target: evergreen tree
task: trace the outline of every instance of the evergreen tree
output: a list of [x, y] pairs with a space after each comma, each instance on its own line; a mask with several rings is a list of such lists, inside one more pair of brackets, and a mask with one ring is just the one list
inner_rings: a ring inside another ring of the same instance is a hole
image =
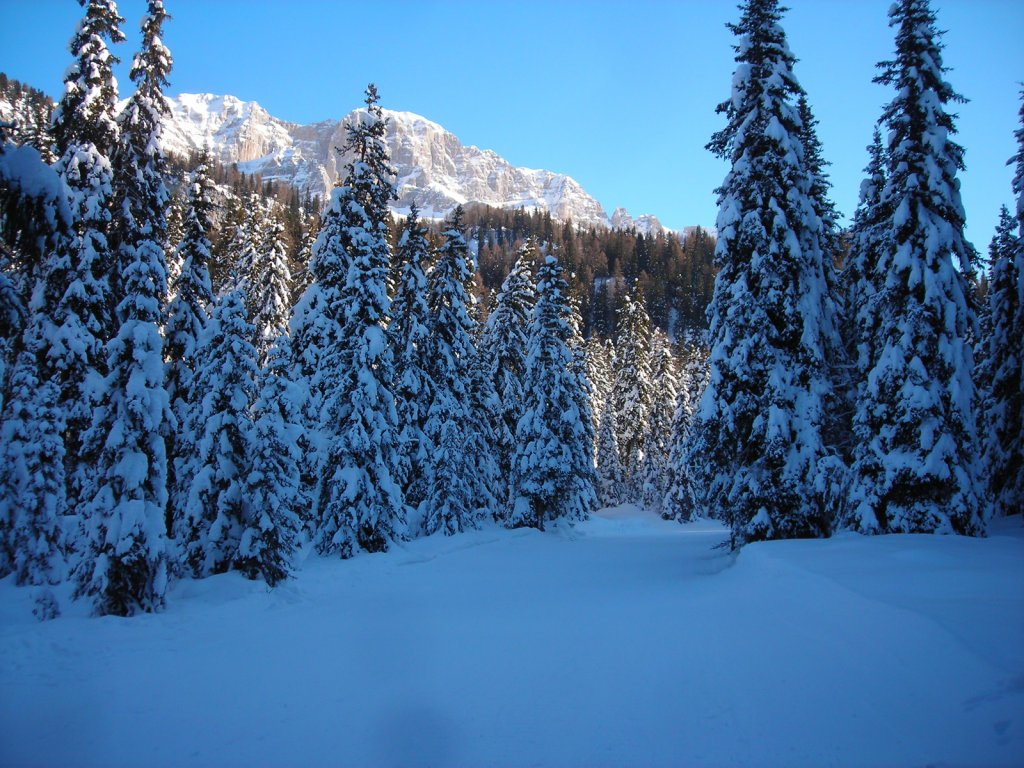
[[979, 378], [985, 390], [985, 459], [994, 515], [1014, 514], [1024, 509], [1024, 379], [1024, 312], [1021, 305], [1020, 291], [1021, 275], [1017, 270], [1022, 246], [1017, 231], [1019, 224], [1004, 205], [1001, 212], [998, 228], [990, 247], [991, 262], [988, 300], [989, 326]]
[[699, 346], [684, 347], [683, 356], [684, 362], [677, 392], [677, 399], [671, 427], [671, 436], [669, 448], [667, 490], [662, 510], [662, 517], [683, 522], [691, 521], [699, 514], [694, 491], [691, 485], [688, 452], [691, 426], [707, 380], [707, 354]]
[[0, 336], [11, 341], [23, 330], [33, 290], [46, 271], [46, 264], [61, 248], [65, 250], [72, 219], [69, 201], [70, 192], [57, 173], [47, 165], [35, 148], [13, 145], [4, 124], [0, 123], [0, 263]]
[[291, 574], [303, 500], [301, 495], [299, 471], [298, 438], [301, 427], [297, 422], [299, 394], [288, 378], [289, 360], [286, 337], [282, 337], [269, 349], [267, 362], [261, 374], [262, 383], [259, 397], [255, 403], [251, 461], [243, 495], [246, 511], [243, 527], [233, 567], [252, 580], [260, 576], [271, 588]]
[[614, 412], [609, 404], [601, 412], [598, 431], [596, 453], [597, 493], [599, 502], [602, 507], [616, 506], [624, 501], [625, 479], [622, 467], [616, 431], [616, 422]]
[[423, 501], [425, 494], [425, 477], [429, 461], [427, 441], [424, 432], [429, 402], [432, 398], [429, 370], [430, 338], [430, 314], [427, 298], [427, 282], [424, 269], [430, 258], [427, 230], [418, 220], [418, 209], [413, 205], [397, 248], [396, 259], [398, 270], [395, 299], [392, 304], [392, 321], [388, 330], [390, 345], [395, 352], [396, 402], [402, 458], [402, 484], [406, 502], [413, 510]]
[[536, 243], [531, 239], [524, 244], [516, 255], [516, 260], [498, 293], [494, 309], [489, 315], [483, 328], [479, 345], [479, 354], [484, 373], [495, 393], [497, 407], [492, 419], [496, 442], [495, 448], [500, 478], [509, 477], [515, 446], [515, 432], [524, 396], [525, 363], [530, 317], [535, 299], [533, 285], [532, 265], [537, 259]]
[[41, 290], [29, 295], [62, 255], [71, 221], [66, 188], [59, 176], [45, 164], [36, 149], [8, 144], [6, 131], [0, 126], [0, 420], [0, 575], [16, 571], [18, 583], [46, 583], [59, 577], [57, 521], [66, 510], [66, 501], [63, 433], [66, 421], [57, 405], [59, 390], [46, 378], [47, 370], [41, 367], [50, 348], [47, 332], [53, 332], [52, 308], [40, 300]]
[[[568, 315], [569, 331], [568, 347], [571, 357], [569, 372], [572, 384], [569, 388], [573, 411], [579, 415], [578, 433], [581, 441], [580, 453], [573, 452], [573, 460], [578, 466], [574, 482], [579, 486], [580, 494], [591, 495], [596, 488], [597, 478], [594, 458], [597, 444], [597, 415], [593, 408], [594, 397], [593, 386], [589, 377], [586, 343], [582, 333], [583, 322], [579, 300], [567, 286], [566, 292], [569, 309]], [[590, 477], [585, 483], [580, 479], [584, 473]], [[582, 451], [587, 455], [585, 461]]]
[[738, 38], [732, 97], [717, 108], [729, 121], [707, 146], [732, 166], [718, 192], [719, 214], [716, 260], [719, 270], [709, 311], [712, 343], [710, 382], [694, 424], [686, 461], [692, 488], [700, 489], [699, 510], [706, 516], [723, 515], [729, 521], [733, 548], [753, 540], [827, 535], [830, 523], [818, 479], [818, 463], [827, 456], [824, 438], [826, 403], [831, 394], [828, 352], [839, 347], [821, 240], [821, 225], [810, 193], [815, 177], [806, 165], [804, 141], [806, 134], [796, 102], [803, 92], [792, 71], [795, 59], [786, 42], [778, 0], [747, 0], [741, 7], [740, 23], [728, 26]]
[[287, 250], [284, 241], [284, 227], [278, 219], [272, 219], [264, 229], [264, 235], [250, 288], [250, 305], [256, 334], [254, 342], [260, 361], [265, 361], [270, 347], [279, 336], [287, 331], [290, 302], [290, 274], [287, 261]]
[[175, 536], [184, 568], [197, 578], [227, 571], [235, 561], [247, 518], [246, 501], [248, 469], [254, 457], [250, 408], [254, 400], [259, 376], [255, 348], [251, 345], [252, 327], [246, 320], [244, 296], [235, 289], [219, 297], [200, 343], [193, 380], [194, 400], [188, 404], [179, 438], [180, 451], [176, 469], [178, 488], [177, 496], [184, 504], [175, 520]]
[[263, 249], [267, 239], [267, 210], [263, 199], [258, 193], [251, 193], [244, 207], [242, 220], [234, 227], [228, 249], [228, 258], [234, 266], [230, 274], [233, 278], [233, 283], [226, 287], [230, 290], [240, 290], [246, 298], [246, 305], [249, 318], [254, 318], [259, 308], [256, 303], [258, 293], [262, 288], [259, 282], [260, 274], [265, 257]]
[[589, 407], [581, 411], [580, 404], [589, 401], [587, 386], [574, 371], [573, 354], [569, 347], [572, 330], [571, 305], [561, 267], [553, 256], [547, 256], [537, 272], [537, 298], [530, 325], [525, 395], [522, 415], [517, 426], [517, 448], [513, 463], [511, 507], [506, 524], [510, 527], [534, 527], [544, 530], [545, 522], [561, 520], [574, 521], [586, 519], [597, 504], [592, 448], [593, 428], [585, 423], [590, 418]]
[[344, 362], [338, 353], [344, 319], [344, 302], [342, 297], [349, 271], [349, 257], [344, 248], [342, 231], [344, 221], [337, 203], [337, 188], [323, 214], [311, 246], [307, 274], [309, 282], [292, 310], [289, 331], [292, 365], [291, 380], [301, 384], [303, 395], [301, 423], [303, 428], [300, 447], [300, 472], [303, 496], [309, 500], [310, 513], [307, 517], [308, 531], [314, 537], [321, 510], [320, 504], [321, 468], [324, 460], [325, 442], [333, 430], [327, 429], [325, 408], [329, 394], [337, 389], [337, 377], [342, 376]]
[[612, 365], [614, 376], [610, 398], [620, 455], [620, 460], [625, 479], [624, 500], [639, 501], [643, 482], [643, 452], [647, 428], [651, 414], [654, 392], [651, 370], [651, 331], [650, 320], [639, 296], [631, 292], [625, 292], [617, 320], [617, 337]]
[[168, 576], [168, 550], [166, 538], [167, 464], [164, 440], [165, 424], [173, 421], [165, 389], [160, 324], [160, 300], [166, 291], [166, 269], [163, 249], [166, 234], [165, 209], [168, 198], [162, 177], [164, 162], [158, 143], [162, 116], [169, 113], [162, 91], [172, 62], [159, 36], [166, 16], [161, 0], [150, 0], [144, 21], [142, 49], [133, 62], [131, 77], [138, 87], [122, 113], [118, 165], [119, 257], [122, 269], [124, 298], [116, 310], [121, 322], [119, 333], [107, 346], [108, 375], [103, 383], [85, 443], [86, 454], [99, 456], [87, 493], [88, 554], [79, 575], [78, 594], [92, 596], [96, 613], [123, 615], [162, 609]]
[[[208, 155], [204, 150], [191, 178], [182, 240], [177, 250], [181, 268], [174, 297], [168, 308], [165, 326], [165, 385], [175, 425], [184, 429], [186, 415], [203, 396], [192, 386], [200, 340], [204, 335], [213, 301], [212, 289], [208, 266], [211, 256], [212, 246], [208, 236], [212, 227], [210, 216], [213, 210], [213, 185], [209, 175]], [[167, 517], [167, 530], [170, 535], [174, 532], [173, 517], [175, 510], [183, 510], [187, 500], [178, 496], [179, 484], [176, 479], [176, 464], [181, 456], [178, 444], [178, 431], [168, 429], [165, 434], [168, 456], [168, 486], [171, 496]]]
[[[819, 226], [809, 228], [810, 233], [819, 237], [818, 247], [822, 249], [824, 270], [835, 296], [837, 292], [834, 271], [834, 264], [840, 253], [838, 214], [829, 194], [831, 186], [826, 169], [830, 163], [824, 159], [822, 146], [816, 130], [818, 124], [805, 94], [801, 93], [798, 98], [797, 109], [801, 127], [800, 138], [804, 151], [804, 161], [809, 177], [809, 185], [808, 194], [814, 214], [818, 218]], [[814, 248], [815, 244], [812, 240], [807, 246]]]
[[40, 383], [36, 376], [37, 361], [32, 350], [25, 350], [19, 356], [11, 373], [10, 390], [0, 424], [0, 577], [14, 571], [17, 584], [40, 584], [57, 583], [61, 575], [59, 519], [66, 513], [63, 458], [64, 447], [59, 431], [61, 421], [56, 411], [57, 391], [51, 382]]
[[[587, 376], [592, 388], [591, 405], [591, 411], [596, 415], [603, 414], [612, 388], [612, 375], [611, 362], [614, 356], [610, 340], [604, 341], [594, 333], [586, 342], [586, 354]], [[610, 425], [614, 431], [614, 424]]]
[[[63, 96], [54, 109], [53, 132], [58, 158], [56, 167], [71, 191], [77, 240], [72, 246], [70, 268], [86, 289], [69, 310], [77, 313], [88, 331], [95, 335], [99, 343], [98, 357], [102, 357], [102, 344], [114, 335], [117, 325], [114, 315], [119, 296], [116, 265], [117, 261], [109, 240], [112, 219], [113, 169], [111, 162], [119, 141], [119, 128], [116, 120], [118, 93], [112, 66], [120, 61], [109, 52], [106, 40], [116, 44], [126, 39], [120, 27], [123, 21], [113, 0], [79, 0], [86, 12], [68, 46], [74, 60], [65, 75]], [[94, 360], [94, 368], [101, 369], [103, 364]]]
[[974, 250], [964, 238], [964, 215], [956, 172], [963, 168], [963, 149], [953, 141], [954, 117], [943, 105], [962, 100], [945, 80], [936, 20], [926, 0], [901, 0], [890, 8], [890, 25], [896, 28], [896, 59], [881, 64], [877, 82], [895, 87], [896, 95], [884, 110], [882, 120], [888, 128], [888, 178], [879, 203], [886, 214], [884, 244], [871, 281], [878, 287], [865, 308], [863, 326], [868, 337], [867, 379], [856, 410], [852, 500], [846, 523], [863, 532], [931, 532], [980, 534], [985, 530], [981, 512], [980, 447], [976, 431], [973, 362], [968, 339], [974, 322], [967, 294]]
[[671, 481], [669, 460], [674, 420], [678, 404], [678, 380], [668, 338], [662, 331], [656, 330], [652, 334], [652, 347], [650, 367], [653, 387], [652, 402], [643, 451], [643, 471], [642, 504], [649, 510], [662, 514]]
[[872, 339], [867, 327], [868, 317], [865, 313], [870, 299], [880, 287], [874, 284], [877, 273], [875, 268], [885, 250], [886, 222], [891, 213], [883, 208], [881, 196], [886, 184], [886, 158], [879, 128], [875, 126], [872, 144], [868, 146], [869, 162], [865, 169], [866, 178], [861, 182], [859, 203], [850, 232], [851, 240], [850, 254], [844, 269], [843, 278], [846, 306], [854, 321], [852, 327], [847, 329], [847, 346], [850, 358], [856, 363], [858, 388], [862, 388], [866, 382], [869, 362], [874, 356], [869, 344]]
[[432, 396], [424, 429], [429, 455], [424, 506], [424, 524], [427, 535], [440, 531], [450, 535], [476, 526], [481, 518], [496, 511], [494, 492], [497, 472], [487, 435], [485, 419], [473, 407], [477, 394], [473, 393], [476, 323], [470, 311], [472, 300], [470, 289], [476, 271], [462, 229], [463, 209], [459, 205], [446, 222], [443, 232], [444, 241], [428, 278], [428, 292], [430, 353], [428, 357]]
[[[118, 141], [118, 126], [115, 118], [118, 94], [112, 67], [118, 61], [107, 48], [107, 41], [114, 43], [125, 40], [114, 0], [80, 0], [87, 10], [68, 46], [74, 60], [65, 75], [63, 96], [54, 111], [53, 134], [58, 158], [56, 168], [69, 189], [74, 225], [72, 235], [47, 261], [44, 278], [33, 299], [33, 310], [46, 312], [47, 323], [42, 332], [48, 347], [41, 355], [44, 380], [53, 380], [61, 393], [60, 406], [66, 420], [64, 432], [69, 479], [75, 489], [81, 485], [76, 469], [93, 465], [98, 457], [82, 454], [82, 436], [91, 423], [93, 405], [89, 396], [97, 378], [107, 372], [103, 346], [117, 331], [114, 315], [117, 298], [110, 281], [115, 272], [115, 258], [108, 239], [113, 191], [113, 172], [110, 160]], [[80, 493], [72, 491], [71, 509], [77, 510]]]
[[377, 102], [377, 89], [371, 84], [366, 91], [367, 110], [346, 127], [347, 141], [343, 151], [351, 153], [343, 185], [335, 188], [317, 246], [322, 251], [335, 253], [334, 260], [348, 265], [347, 276], [333, 314], [344, 319], [341, 335], [326, 361], [332, 377], [324, 425], [327, 434], [319, 499], [320, 516], [314, 542], [320, 554], [337, 553], [344, 559], [360, 551], [372, 552], [386, 551], [391, 543], [405, 536], [406, 510], [398, 482], [402, 474], [394, 394], [394, 359], [385, 332], [390, 306], [387, 288], [391, 251], [388, 239], [389, 202], [396, 197], [385, 134], [387, 123]]

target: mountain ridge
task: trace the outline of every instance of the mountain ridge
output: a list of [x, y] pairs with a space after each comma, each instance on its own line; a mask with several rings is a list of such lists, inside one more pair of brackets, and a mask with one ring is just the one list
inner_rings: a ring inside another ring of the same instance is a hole
[[[415, 203], [425, 218], [443, 218], [458, 204], [479, 203], [501, 208], [521, 207], [550, 212], [554, 219], [590, 226], [636, 229], [645, 234], [669, 232], [652, 214], [633, 218], [621, 207], [612, 215], [572, 177], [547, 170], [514, 166], [493, 150], [467, 145], [438, 123], [412, 112], [383, 110], [389, 121], [387, 138], [397, 176], [398, 200], [392, 204], [393, 210], [404, 215]], [[344, 144], [346, 122], [366, 114], [364, 109], [353, 110], [338, 121], [328, 119], [305, 125], [278, 119], [255, 101], [244, 101], [231, 95], [181, 94], [167, 98], [172, 109], [161, 141], [165, 151], [185, 156], [206, 146], [221, 163], [236, 164], [244, 172], [291, 184], [303, 193], [325, 197], [344, 170], [346, 159], [334, 150]], [[683, 236], [691, 227], [677, 232]]]

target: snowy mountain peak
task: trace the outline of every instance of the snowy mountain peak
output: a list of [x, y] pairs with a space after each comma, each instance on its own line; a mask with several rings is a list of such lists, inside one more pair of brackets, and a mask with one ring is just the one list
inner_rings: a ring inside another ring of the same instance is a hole
[[619, 207], [613, 212], [610, 222], [612, 227], [618, 229], [626, 229], [635, 228], [638, 232], [647, 236], [664, 234], [670, 232], [654, 215], [644, 214], [634, 219], [625, 208]]
[[[464, 145], [456, 136], [433, 121], [413, 113], [384, 110], [389, 122], [387, 136], [397, 174], [399, 199], [392, 205], [397, 212], [406, 212], [414, 202], [426, 217], [444, 217], [458, 204], [474, 202], [505, 208], [521, 207], [549, 211], [554, 218], [586, 225], [608, 226], [612, 224], [600, 203], [569, 176], [548, 171], [515, 167], [491, 150]], [[255, 102], [244, 102], [234, 97], [205, 94], [183, 94], [170, 99], [171, 115], [162, 138], [165, 150], [183, 155], [207, 146], [222, 163], [236, 163], [244, 172], [260, 174], [266, 180], [281, 180], [297, 186], [302, 192], [324, 197], [344, 170], [345, 159], [335, 149], [345, 143], [344, 121], [358, 117], [362, 110], [355, 110], [340, 121], [327, 120], [307, 126], [276, 119]]]

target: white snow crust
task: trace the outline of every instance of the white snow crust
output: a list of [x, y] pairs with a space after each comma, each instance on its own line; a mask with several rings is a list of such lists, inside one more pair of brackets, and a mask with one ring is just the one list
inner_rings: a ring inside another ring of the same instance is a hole
[[95, 620], [57, 588], [64, 616], [40, 624], [32, 616], [34, 590], [0, 581], [0, 763], [7, 765], [304, 766], [1007, 766], [1024, 764], [1024, 531], [1018, 518], [996, 520], [989, 539], [926, 535], [860, 536], [748, 544], [737, 557], [715, 547], [727, 534], [717, 523], [672, 524], [630, 505], [603, 510], [586, 523], [549, 532], [491, 529], [416, 540], [390, 552], [345, 561], [309, 555], [294, 578], [271, 591], [234, 573], [172, 584], [166, 613]]

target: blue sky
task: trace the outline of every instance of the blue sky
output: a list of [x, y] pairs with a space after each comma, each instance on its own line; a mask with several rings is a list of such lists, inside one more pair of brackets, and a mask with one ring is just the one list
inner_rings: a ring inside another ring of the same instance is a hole
[[[629, 2], [566, 0], [369, 2], [236, 0], [166, 0], [172, 17], [164, 37], [176, 60], [170, 93], [213, 91], [258, 101], [274, 116], [300, 123], [340, 117], [359, 104], [367, 81], [377, 83], [385, 107], [419, 113], [445, 126], [467, 143], [494, 150], [514, 164], [568, 173], [611, 210], [621, 205], [634, 214], [655, 213], [668, 227], [715, 223], [714, 191], [726, 169], [702, 147], [723, 122], [713, 108], [728, 95], [733, 64], [732, 36], [723, 25], [739, 18], [735, 3], [716, 0], [636, 0]], [[967, 170], [961, 177], [970, 238], [984, 253], [1002, 203], [1011, 203], [1009, 156], [1015, 152], [1019, 82], [1024, 80], [1024, 3], [1019, 0], [934, 0], [944, 38], [949, 80], [970, 102], [957, 107], [959, 139], [966, 149]], [[798, 63], [796, 70], [817, 116], [826, 159], [832, 162], [833, 195], [843, 215], [852, 216], [873, 125], [891, 92], [871, 82], [877, 62], [892, 55], [893, 35], [887, 24], [888, 0], [791, 0], [783, 23]], [[0, 0], [0, 70], [57, 96], [69, 59], [66, 44], [82, 11], [74, 0]], [[130, 40], [114, 50], [124, 60], [118, 77], [127, 92], [127, 63], [136, 47], [144, 0], [122, 0], [119, 5]]]

